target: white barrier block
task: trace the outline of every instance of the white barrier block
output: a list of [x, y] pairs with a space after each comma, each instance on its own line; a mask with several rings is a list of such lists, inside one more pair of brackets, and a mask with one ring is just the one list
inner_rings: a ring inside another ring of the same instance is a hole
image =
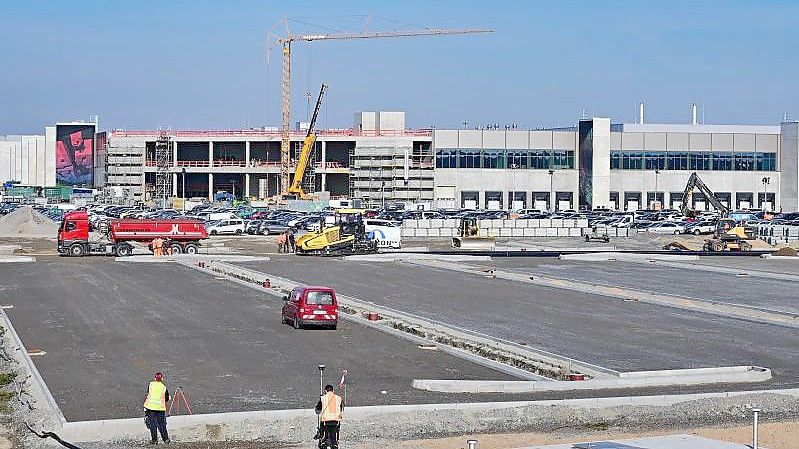
[[582, 229], [573, 227], [568, 229], [570, 238], [571, 237], [580, 237], [581, 235], [581, 230]]
[[497, 229], [503, 227], [503, 220], [501, 219], [492, 219], [491, 222], [491, 228]]
[[540, 228], [534, 228], [534, 232], [536, 237], [542, 237], [547, 235], [547, 229], [549, 228], [544, 228], [538, 227]]
[[579, 218], [581, 219], [577, 219], [576, 224], [577, 227], [582, 228], [587, 228], [588, 226], [588, 219], [586, 218]]
[[528, 227], [532, 228], [536, 228], [540, 227], [540, 219], [528, 219]]
[[499, 236], [502, 237], [510, 237], [511, 235], [511, 228], [506, 228], [502, 227], [504, 228], [499, 228]]
[[526, 237], [534, 237], [535, 235], [536, 228], [527, 227], [523, 229], [523, 236]]
[[550, 226], [554, 228], [559, 228], [563, 227], [563, 220], [561, 219], [551, 219], [550, 222]]
[[543, 228], [547, 228], [551, 227], [551, 220], [549, 219], [540, 219], [539, 222], [539, 227]]
[[482, 237], [487, 237], [489, 236], [488, 229], [486, 228], [482, 228], [482, 226], [479, 230], [479, 236]]
[[411, 228], [412, 229], [418, 228], [418, 220], [413, 219], [403, 220], [403, 227]]
[[488, 229], [492, 227], [492, 220], [488, 219], [480, 219], [479, 221], [479, 225], [480, 229]]
[[516, 220], [515, 221], [515, 227], [518, 228], [527, 228], [529, 223], [528, 224], [529, 220], [527, 219], [518, 219]]
[[557, 230], [557, 235], [560, 237], [568, 237], [569, 235], [569, 228], [565, 228], [561, 227], [562, 228], [556, 228]]
[[416, 229], [412, 228], [403, 227], [401, 233], [402, 237], [415, 237], [416, 235], [415, 233]]
[[432, 228], [427, 230], [428, 237], [439, 237], [440, 235], [440, 229], [438, 228]]
[[516, 226], [516, 220], [508, 219], [504, 219], [503, 222], [502, 227], [505, 228], [515, 228]]
[[458, 219], [453, 219], [449, 218], [451, 219], [444, 219], [443, 221], [442, 228], [454, 228], [458, 227]]
[[522, 228], [512, 228], [511, 231], [511, 236], [514, 237], [523, 237], [524, 235], [524, 229]]
[[421, 228], [420, 229], [416, 229], [416, 237], [427, 237], [429, 229], [425, 229]]
[[566, 228], [574, 228], [576, 225], [576, 220], [574, 219], [563, 219], [563, 227]]
[[430, 227], [430, 220], [428, 219], [424, 219], [422, 220], [418, 220], [417, 224], [417, 228], [424, 229], [429, 229]]
[[430, 226], [428, 226], [432, 229], [439, 229], [443, 227], [443, 221], [445, 220], [439, 219], [430, 219]]

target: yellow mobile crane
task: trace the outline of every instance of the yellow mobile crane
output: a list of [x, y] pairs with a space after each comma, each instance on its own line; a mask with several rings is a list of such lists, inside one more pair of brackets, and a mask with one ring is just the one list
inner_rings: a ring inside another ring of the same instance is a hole
[[316, 137], [315, 126], [316, 122], [323, 98], [328, 86], [324, 84], [322, 84], [303, 144], [301, 152], [296, 166], [293, 180], [291, 184], [288, 188], [281, 196], [285, 199], [308, 199], [309, 195], [302, 189], [302, 182], [316, 143]]

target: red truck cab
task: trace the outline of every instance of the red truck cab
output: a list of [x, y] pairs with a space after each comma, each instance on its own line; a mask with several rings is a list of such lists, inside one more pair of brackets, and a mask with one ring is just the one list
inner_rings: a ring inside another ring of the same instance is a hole
[[284, 304], [282, 310], [282, 322], [292, 324], [297, 330], [307, 326], [324, 326], [335, 330], [338, 322], [338, 304], [335, 292], [332, 288], [317, 286], [298, 286], [293, 289], [290, 294], [283, 298]]
[[[89, 230], [88, 213], [84, 211], [76, 211], [65, 214], [60, 228], [58, 232], [58, 249], [59, 253], [81, 256], [85, 252], [83, 246], [89, 241]], [[77, 254], [70, 254], [74, 251]]]

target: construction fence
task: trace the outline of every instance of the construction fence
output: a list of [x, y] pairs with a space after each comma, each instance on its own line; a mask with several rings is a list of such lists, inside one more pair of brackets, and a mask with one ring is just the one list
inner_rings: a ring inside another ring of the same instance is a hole
[[[542, 237], [580, 237], [594, 233], [588, 226], [588, 219], [485, 219], [479, 221], [479, 235], [483, 237], [525, 237], [529, 238]], [[461, 225], [461, 219], [425, 219], [423, 220], [404, 220], [402, 228], [402, 238], [451, 237], [458, 236]], [[609, 237], [628, 237], [629, 228], [609, 228], [601, 232], [607, 232]]]
[[756, 227], [757, 237], [765, 241], [771, 245], [786, 244], [799, 240], [799, 226], [770, 224], [761, 224]]

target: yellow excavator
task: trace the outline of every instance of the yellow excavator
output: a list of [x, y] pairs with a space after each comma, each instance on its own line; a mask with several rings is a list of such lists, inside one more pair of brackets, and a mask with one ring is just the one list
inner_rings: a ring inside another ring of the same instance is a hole
[[320, 230], [307, 233], [297, 238], [296, 243], [296, 253], [300, 255], [326, 255], [331, 256], [349, 254], [365, 254], [377, 252], [377, 242], [367, 238], [363, 217], [363, 209], [338, 209], [334, 216], [334, 224], [330, 226], [325, 226], [324, 217], [320, 216]]
[[328, 86], [324, 84], [322, 84], [303, 144], [301, 152], [297, 162], [293, 179], [286, 192], [281, 195], [283, 200], [290, 199], [310, 199], [310, 195], [307, 194], [302, 187], [302, 182], [315, 146], [317, 135], [316, 136], [315, 126], [324, 95]]
[[729, 217], [730, 210], [715, 195], [699, 177], [697, 173], [693, 172], [689, 179], [683, 194], [681, 206], [681, 211], [684, 216], [693, 217], [697, 215], [697, 211], [692, 210], [689, 205], [691, 204], [694, 189], [699, 190], [707, 200], [722, 215], [717, 223], [713, 236], [705, 241], [703, 248], [706, 251], [720, 252], [733, 250], [742, 251], [750, 251], [752, 247], [752, 242], [756, 238], [752, 230], [748, 229], [741, 223]]

